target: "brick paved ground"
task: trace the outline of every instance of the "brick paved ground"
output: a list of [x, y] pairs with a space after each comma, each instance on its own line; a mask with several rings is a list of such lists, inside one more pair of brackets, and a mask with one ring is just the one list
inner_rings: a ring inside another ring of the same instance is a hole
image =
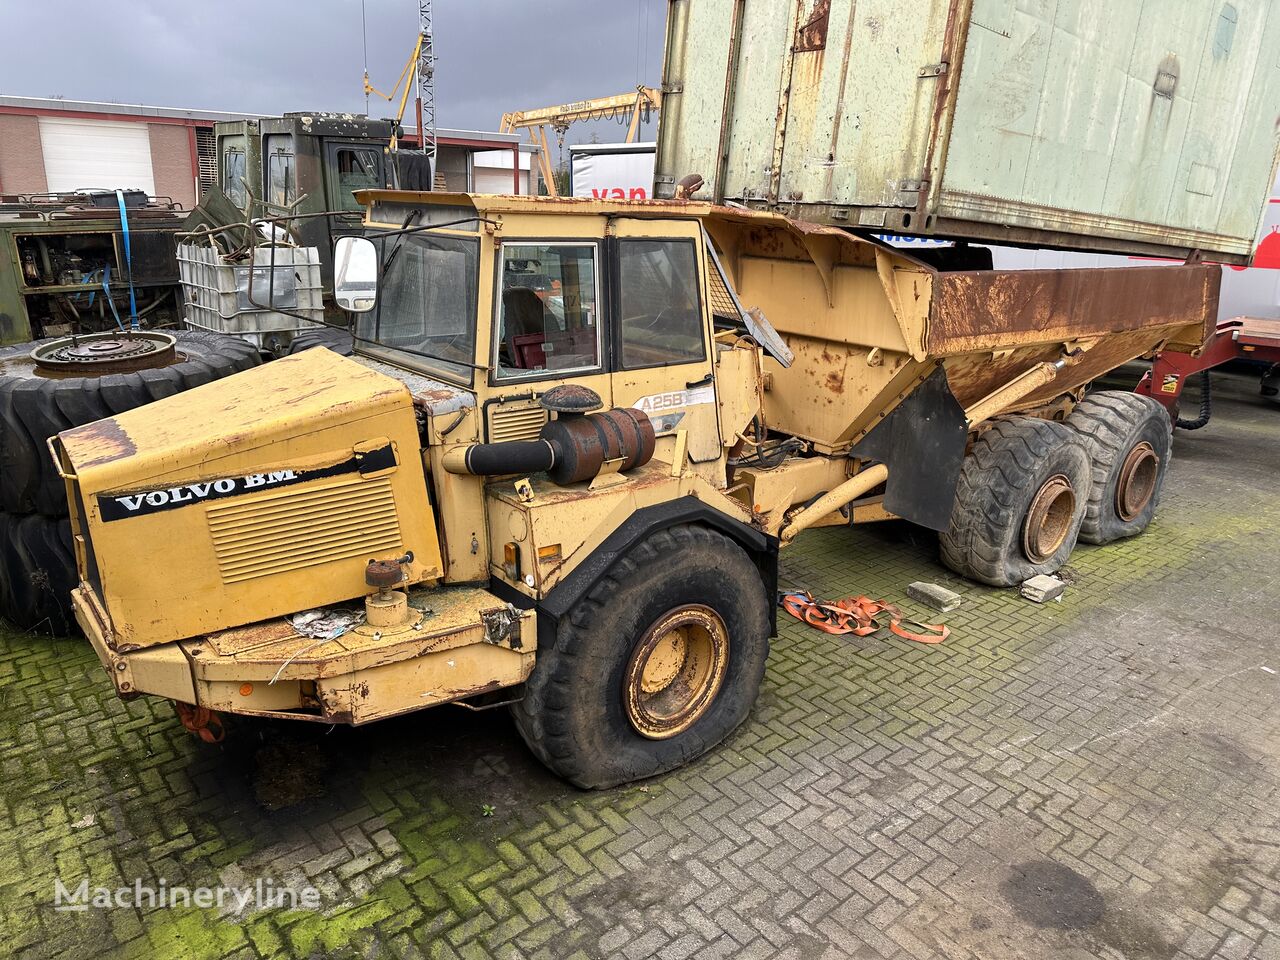
[[[908, 581], [935, 579], [966, 595], [946, 646], [827, 637], [788, 621], [776, 643], [759, 708], [739, 734], [700, 763], [644, 786], [587, 794], [562, 785], [530, 759], [505, 715], [441, 710], [356, 731], [254, 730], [238, 743], [212, 749], [189, 737], [163, 707], [115, 700], [86, 645], [0, 634], [0, 936], [16, 957], [408, 955], [534, 957], [1130, 957], [1280, 958], [1280, 585], [1280, 411], [1258, 402], [1219, 403], [1210, 429], [1177, 437], [1174, 472], [1158, 522], [1142, 539], [1106, 549], [1081, 548], [1071, 562], [1078, 582], [1062, 603], [1037, 608], [1014, 594], [960, 583], [936, 565], [934, 539], [902, 525], [812, 532], [785, 562], [785, 579], [830, 597], [859, 592], [901, 600]], [[319, 888], [323, 911], [120, 910], [57, 914], [51, 905], [54, 876], [69, 884], [248, 884], [259, 878]]]

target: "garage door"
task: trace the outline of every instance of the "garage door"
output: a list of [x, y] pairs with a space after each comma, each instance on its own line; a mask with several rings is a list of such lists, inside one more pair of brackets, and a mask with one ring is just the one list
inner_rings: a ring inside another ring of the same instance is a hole
[[79, 119], [41, 117], [39, 123], [48, 190], [55, 192], [91, 188], [118, 189], [141, 189], [152, 195], [155, 191], [147, 123], [119, 122]]

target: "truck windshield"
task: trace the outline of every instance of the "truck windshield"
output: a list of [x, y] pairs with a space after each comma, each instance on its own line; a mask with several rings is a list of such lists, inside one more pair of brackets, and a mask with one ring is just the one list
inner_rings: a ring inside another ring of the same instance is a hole
[[[474, 359], [479, 240], [422, 233], [402, 236], [399, 248], [381, 280], [377, 309], [358, 318], [357, 337], [393, 350], [401, 350], [413, 357], [413, 366], [425, 366], [456, 379], [470, 380]], [[379, 244], [384, 263], [397, 241], [388, 240]]]

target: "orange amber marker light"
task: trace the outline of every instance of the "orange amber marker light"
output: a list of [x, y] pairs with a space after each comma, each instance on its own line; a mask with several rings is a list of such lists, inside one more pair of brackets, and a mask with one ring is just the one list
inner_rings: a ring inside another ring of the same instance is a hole
[[253, 684], [249, 682], [245, 682], [239, 687], [239, 692], [242, 697], [249, 697], [253, 692]]

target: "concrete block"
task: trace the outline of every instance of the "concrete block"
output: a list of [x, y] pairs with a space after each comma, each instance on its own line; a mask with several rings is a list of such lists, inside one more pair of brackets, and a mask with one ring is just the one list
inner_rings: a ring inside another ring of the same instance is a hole
[[906, 588], [907, 595], [911, 598], [941, 612], [948, 612], [960, 606], [963, 599], [961, 595], [936, 584], [924, 582], [913, 582]]
[[1039, 575], [1024, 582], [1020, 591], [1022, 596], [1035, 602], [1042, 603], [1057, 599], [1062, 595], [1066, 588], [1066, 583], [1055, 577], [1048, 575]]

